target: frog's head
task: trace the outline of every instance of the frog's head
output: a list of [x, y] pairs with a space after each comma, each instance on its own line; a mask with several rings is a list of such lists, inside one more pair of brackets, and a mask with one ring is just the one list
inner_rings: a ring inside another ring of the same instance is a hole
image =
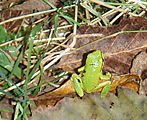
[[101, 70], [104, 63], [104, 58], [103, 53], [99, 50], [93, 52], [89, 54], [88, 54], [86, 62], [86, 66], [87, 64], [92, 65], [96, 67]]

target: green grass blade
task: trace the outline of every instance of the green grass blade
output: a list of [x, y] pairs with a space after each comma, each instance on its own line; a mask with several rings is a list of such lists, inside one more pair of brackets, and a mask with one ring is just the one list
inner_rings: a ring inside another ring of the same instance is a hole
[[15, 108], [14, 120], [17, 120], [19, 113], [19, 102], [17, 102], [17, 104]]
[[42, 0], [49, 5], [54, 9], [56, 8], [54, 5], [47, 0]]
[[[16, 63], [15, 63], [10, 75], [9, 74], [9, 78], [7, 79], [11, 79], [11, 78], [14, 73], [16, 68], [18, 68], [18, 66], [21, 60], [22, 60], [22, 56], [23, 52], [22, 51], [19, 55], [17, 60]], [[21, 79], [21, 75], [20, 74], [19, 79]]]
[[55, 37], [55, 35], [58, 25], [58, 21], [59, 23], [58, 19], [59, 17], [57, 13], [55, 16], [55, 21], [54, 28], [53, 37]]
[[119, 31], [122, 33], [133, 33], [136, 32], [134, 33], [139, 32], [147, 32], [147, 30], [135, 30], [133, 31]]
[[9, 86], [15, 85], [18, 89], [15, 89], [14, 91], [16, 94], [20, 94], [21, 93], [17, 90], [19, 89], [23, 94], [27, 95], [24, 91], [24, 90], [19, 87], [18, 87], [9, 79], [7, 79], [7, 78], [3, 72], [2, 72], [0, 68], [0, 76], [7, 82]]
[[[13, 75], [15, 70], [18, 66], [22, 58], [23, 51], [21, 51], [20, 55], [19, 55], [17, 60], [12, 70], [10, 75], [9, 76], [8, 81], [11, 81], [11, 86], [14, 85], [11, 80], [12, 75]], [[19, 89], [26, 97], [27, 95], [27, 94], [24, 90], [19, 87], [16, 88], [19, 88], [14, 90], [14, 91], [17, 95], [22, 94], [17, 90]]]
[[33, 44], [35, 35], [40, 31], [43, 24], [40, 24], [37, 26], [31, 31], [30, 36], [29, 47], [28, 60], [27, 68], [26, 77], [25, 86], [24, 87], [27, 92], [27, 84], [29, 81], [30, 76], [29, 78], [30, 75], [29, 72], [30, 72], [30, 68], [31, 56], [33, 48]]
[[34, 38], [30, 38], [29, 45], [28, 59], [27, 62], [28, 60], [27, 67], [26, 79], [28, 79], [28, 77], [30, 70], [31, 56], [33, 48], [33, 46]]
[[124, 4], [125, 4], [127, 3], [123, 0], [119, 0]]
[[109, 21], [105, 20], [101, 15], [101, 14], [93, 9], [85, 3], [80, 3], [82, 7], [83, 7], [93, 14], [98, 17], [103, 21], [106, 26], [108, 25]]
[[4, 91], [5, 90], [0, 89], [0, 93], [1, 91], [2, 93], [11, 97], [17, 100], [18, 101], [22, 102], [26, 102], [26, 100], [23, 100], [16, 97], [9, 93]]
[[71, 22], [73, 26], [73, 23], [78, 24], [76, 25], [80, 26], [80, 24], [70, 17], [66, 15], [65, 15], [62, 13], [60, 13], [60, 16], [64, 18], [70, 22], [70, 24]]
[[45, 24], [42, 28], [42, 29], [54, 19], [56, 15], [53, 15], [49, 21], [45, 23]]
[[31, 96], [36, 96], [40, 89], [42, 85], [43, 81], [43, 67], [40, 63], [40, 72], [41, 70], [40, 75], [40, 80], [38, 85], [37, 86], [37, 87]]
[[37, 62], [33, 68], [30, 74], [29, 75], [28, 79], [31, 79], [35, 72], [41, 62], [42, 58], [43, 60], [44, 55], [44, 53], [39, 60]]

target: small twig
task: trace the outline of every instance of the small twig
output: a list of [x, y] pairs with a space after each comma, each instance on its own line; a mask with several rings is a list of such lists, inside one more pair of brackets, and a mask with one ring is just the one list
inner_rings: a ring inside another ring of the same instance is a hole
[[91, 34], [77, 34], [76, 37], [77, 38], [90, 37], [97, 37], [98, 36], [103, 37], [104, 35], [100, 33], [95, 33]]
[[58, 37], [56, 38], [50, 38], [39, 40], [34, 40], [34, 45], [38, 43], [42, 43], [49, 42], [52, 40], [52, 41], [63, 40], [66, 38], [64, 37]]
[[126, 10], [123, 10], [123, 9], [112, 6], [104, 2], [97, 0], [89, 0], [100, 5], [113, 9], [117, 11], [125, 13], [129, 11]]
[[[26, 15], [16, 17], [6, 20], [2, 22], [0, 22], [0, 25], [7, 23], [12, 21], [21, 19], [34, 16], [43, 14], [48, 13], [54, 12], [57, 11], [57, 8], [49, 10], [39, 12]], [[62, 8], [65, 9], [70, 8], [75, 6], [76, 5], [73, 5], [64, 7]]]
[[[77, 28], [77, 24], [74, 24], [73, 39], [73, 41], [70, 46], [73, 47], [75, 46], [76, 42], [76, 34]], [[78, 10], [78, 6], [75, 6], [75, 20], [77, 23]]]

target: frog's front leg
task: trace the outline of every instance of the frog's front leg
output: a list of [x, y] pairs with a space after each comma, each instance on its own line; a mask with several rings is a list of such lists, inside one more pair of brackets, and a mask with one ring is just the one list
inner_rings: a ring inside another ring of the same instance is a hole
[[80, 73], [83, 72], [85, 70], [85, 66], [81, 67], [78, 69], [79, 74]]
[[73, 81], [74, 88], [79, 96], [82, 97], [84, 94], [83, 89], [83, 85], [82, 80], [77, 74], [73, 74], [71, 78], [72, 83]]
[[111, 73], [107, 72], [105, 76], [104, 74], [103, 76], [102, 71], [100, 77], [102, 80], [107, 80], [111, 78]]

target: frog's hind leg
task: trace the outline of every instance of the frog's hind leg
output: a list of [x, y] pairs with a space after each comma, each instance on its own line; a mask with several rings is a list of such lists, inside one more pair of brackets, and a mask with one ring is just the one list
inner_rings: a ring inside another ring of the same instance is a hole
[[102, 90], [101, 94], [101, 98], [105, 97], [110, 90], [111, 86], [111, 82], [110, 81], [106, 81], [108, 82], [106, 86], [104, 86], [104, 88]]
[[105, 97], [109, 91], [111, 87], [111, 81], [106, 81], [102, 83], [101, 83], [95, 88], [96, 90], [102, 88], [103, 88], [101, 92], [101, 98]]
[[73, 74], [71, 78], [72, 83], [73, 81], [74, 88], [78, 95], [81, 97], [84, 95], [83, 88], [82, 80], [81, 79], [77, 74]]

